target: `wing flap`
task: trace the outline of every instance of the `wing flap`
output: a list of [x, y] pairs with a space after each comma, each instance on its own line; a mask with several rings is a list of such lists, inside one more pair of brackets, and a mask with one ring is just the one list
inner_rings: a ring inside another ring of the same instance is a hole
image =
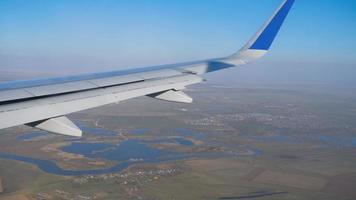
[[60, 116], [62, 117], [53, 118], [34, 122], [27, 124], [29, 126], [57, 134], [69, 136], [80, 137], [82, 136], [82, 131], [70, 120], [66, 117], [64, 116]]
[[161, 92], [149, 95], [147, 96], [161, 100], [173, 102], [182, 103], [192, 103], [193, 101], [193, 99], [189, 96], [183, 92], [181, 91], [172, 90], [168, 90], [168, 91]]

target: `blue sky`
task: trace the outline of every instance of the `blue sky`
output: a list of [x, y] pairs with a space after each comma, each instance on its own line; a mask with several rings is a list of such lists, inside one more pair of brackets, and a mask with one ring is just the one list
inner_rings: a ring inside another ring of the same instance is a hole
[[[234, 52], [244, 44], [272, 13], [282, 0], [126, 0], [60, 0], [56, 1], [34, 0], [0, 0], [0, 71], [34, 71], [38, 70], [51, 71], [56, 71], [60, 73], [73, 73], [106, 70], [178, 62], [226, 55]], [[258, 63], [269, 63], [269, 65], [287, 65], [292, 66], [302, 63], [307, 63], [320, 66], [327, 64], [352, 66], [356, 64], [356, 11], [356, 0], [296, 0], [296, 3], [269, 55]]]

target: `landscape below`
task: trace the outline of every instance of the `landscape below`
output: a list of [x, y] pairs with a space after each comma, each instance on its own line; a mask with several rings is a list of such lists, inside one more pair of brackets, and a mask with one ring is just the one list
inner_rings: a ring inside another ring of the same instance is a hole
[[340, 95], [341, 91], [307, 90], [296, 88], [237, 88], [203, 84], [187, 91], [196, 101], [191, 105], [163, 102], [146, 98], [141, 98], [118, 104], [74, 114], [70, 116], [84, 131], [84, 137], [78, 138], [64, 137], [39, 131], [23, 126], [0, 131], [0, 199], [21, 199], [25, 200], [40, 199], [192, 199], [264, 199], [352, 199], [356, 197], [355, 185], [356, 180], [356, 96], [350, 93]]

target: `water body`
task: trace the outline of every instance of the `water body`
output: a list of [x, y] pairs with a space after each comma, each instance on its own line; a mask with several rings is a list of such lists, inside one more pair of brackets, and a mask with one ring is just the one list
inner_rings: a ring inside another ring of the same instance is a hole
[[29, 133], [22, 135], [18, 136], [16, 139], [16, 140], [23, 141], [27, 141], [36, 139], [41, 137], [46, 136], [49, 134], [41, 131], [36, 131], [34, 132]]
[[120, 161], [119, 164], [109, 168], [86, 170], [68, 170], [60, 168], [58, 165], [51, 161], [5, 153], [0, 153], [0, 158], [20, 161], [36, 165], [40, 169], [45, 172], [57, 175], [66, 176], [95, 175], [120, 172], [125, 169], [134, 164], [141, 163], [159, 163], [157, 162], [176, 160], [186, 158], [186, 156], [182, 154], [174, 152], [156, 149], [150, 147], [136, 140], [128, 140], [116, 145], [104, 143], [83, 143], [75, 142], [68, 146], [63, 147], [63, 151], [71, 153], [76, 153], [84, 155], [90, 158], [104, 158], [109, 160]]
[[65, 152], [84, 155], [85, 157], [92, 158], [103, 158], [109, 160], [122, 162], [123, 161], [137, 160], [148, 161], [158, 161], [162, 157], [175, 157], [180, 155], [180, 153], [164, 150], [153, 148], [142, 142], [138, 140], [127, 140], [118, 144], [98, 143], [82, 143], [76, 142], [72, 143], [68, 146], [61, 148]]
[[[68, 152], [77, 153], [85, 155], [90, 158], [106, 158], [106, 159], [118, 161], [118, 164], [112, 167], [108, 168], [85, 170], [69, 170], [60, 168], [56, 163], [49, 160], [45, 160], [11, 154], [5, 153], [0, 153], [0, 159], [6, 159], [19, 161], [29, 163], [37, 166], [38, 168], [47, 173], [63, 176], [99, 175], [113, 173], [118, 173], [126, 169], [132, 165], [142, 163], [156, 163], [180, 160], [191, 158], [218, 158], [225, 155], [214, 153], [186, 154], [152, 148], [145, 144], [143, 144], [137, 141], [127, 141], [118, 146], [102, 143], [79, 143], [75, 142], [71, 145], [62, 149]], [[255, 155], [251, 154], [250, 156], [257, 156], [259, 153], [255, 151]]]
[[313, 139], [324, 144], [329, 145], [327, 146], [332, 146], [344, 148], [350, 147], [355, 148], [356, 146], [356, 138], [351, 137], [349, 136], [337, 135], [333, 136], [329, 135], [323, 135], [319, 134], [321, 135], [316, 135]]
[[28, 157], [20, 156], [12, 154], [0, 153], [0, 158], [3, 159], [8, 159], [13, 160], [20, 161], [36, 165], [38, 168], [47, 173], [63, 176], [70, 176], [91, 175], [95, 175], [111, 173], [119, 172], [127, 168], [131, 165], [135, 163], [132, 162], [127, 162], [121, 163], [110, 168], [101, 169], [87, 170], [79, 170], [77, 171], [73, 170], [69, 170], [63, 169], [57, 166], [54, 162], [46, 160], [37, 159]]
[[181, 145], [188, 146], [192, 146], [195, 144], [191, 141], [183, 138], [176, 138], [175, 141]]
[[355, 147], [356, 147], [356, 137], [352, 138], [352, 146]]
[[131, 130], [130, 133], [134, 135], [142, 135], [147, 133], [148, 131], [149, 133], [149, 129], [134, 129], [136, 130]]
[[[52, 174], [64, 176], [96, 175], [121, 172], [123, 170], [134, 164], [141, 163], [155, 163], [179, 160], [190, 158], [195, 158], [199, 157], [206, 158], [211, 158], [225, 156], [220, 153], [212, 153], [186, 154], [178, 152], [154, 148], [149, 144], [168, 142], [173, 142], [185, 146], [191, 146], [195, 145], [192, 141], [182, 138], [167, 138], [150, 141], [146, 141], [134, 139], [130, 139], [116, 144], [101, 142], [94, 143], [86, 142], [79, 138], [77, 139], [68, 138], [71, 142], [71, 144], [61, 148], [65, 152], [79, 154], [89, 158], [101, 158], [118, 162], [115, 166], [108, 168], [84, 170], [69, 170], [60, 168], [56, 163], [49, 160], [45, 160], [11, 154], [5, 153], [0, 153], [0, 159], [9, 159], [29, 163], [35, 165], [40, 169], [45, 172]], [[113, 131], [103, 129], [87, 127], [82, 126], [82, 128], [86, 133], [101, 136], [111, 136], [119, 134]], [[45, 132], [31, 132], [31, 133], [19, 136], [17, 139], [23, 141], [30, 140], [47, 135]], [[181, 136], [188, 136], [194, 138], [203, 138], [205, 135], [201, 133], [194, 132], [187, 129], [177, 129]], [[261, 153], [256, 150], [250, 150], [254, 152], [254, 156]], [[148, 131], [143, 129], [137, 132], [142, 134]]]
[[263, 153], [263, 151], [259, 149], [255, 148], [250, 149], [250, 151], [253, 152], [254, 157], [255, 156], [261, 156]]

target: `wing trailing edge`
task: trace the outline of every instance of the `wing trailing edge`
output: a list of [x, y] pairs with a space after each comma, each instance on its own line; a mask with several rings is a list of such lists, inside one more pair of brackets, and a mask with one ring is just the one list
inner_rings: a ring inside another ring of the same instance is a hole
[[155, 94], [149, 95], [147, 96], [161, 100], [173, 102], [182, 103], [192, 103], [193, 101], [193, 99], [189, 96], [183, 92], [182, 91], [172, 90], [167, 90], [169, 91], [160, 92]]

